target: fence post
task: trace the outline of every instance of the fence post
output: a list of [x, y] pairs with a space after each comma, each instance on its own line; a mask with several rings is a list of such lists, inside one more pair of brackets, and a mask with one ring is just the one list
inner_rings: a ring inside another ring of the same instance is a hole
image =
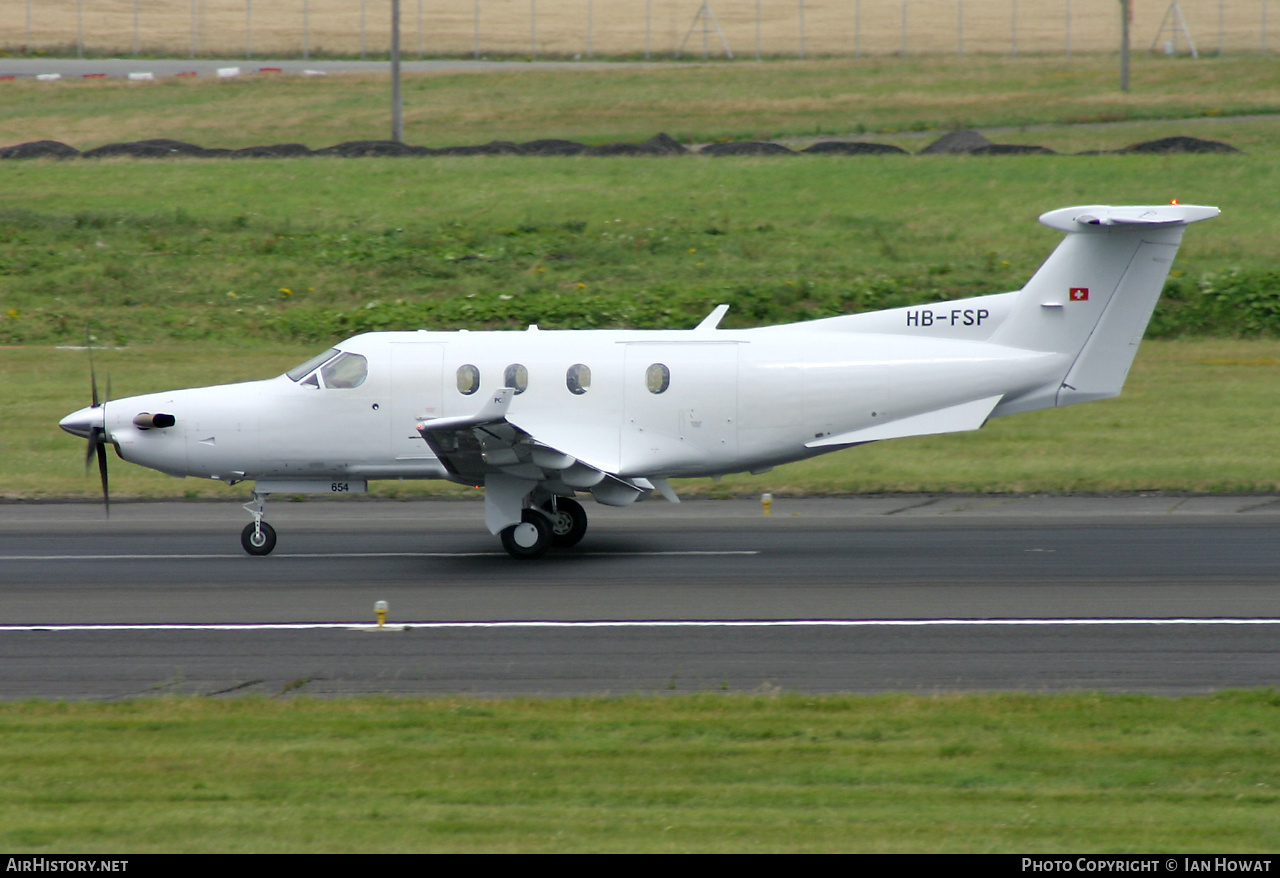
[[1017, 57], [1017, 0], [1012, 0], [1011, 7], [1011, 57]]
[[251, 60], [253, 56], [252, 43], [252, 0], [246, 0], [246, 58]]
[[861, 0], [855, 0], [855, 18], [854, 41], [854, 59], [861, 58], [860, 35], [861, 37]]
[[191, 0], [190, 48], [190, 57], [194, 59], [196, 56], [198, 47], [197, 40], [197, 6], [198, 0]]
[[304, 18], [303, 37], [304, 39], [303, 54], [304, 59], [309, 59], [309, 0], [303, 0], [303, 12]]
[[392, 140], [398, 143], [403, 143], [404, 139], [401, 84], [400, 31], [400, 0], [391, 0], [390, 68], [392, 92], [391, 96]]
[[651, 12], [652, 0], [646, 0], [645, 13], [645, 52], [644, 56], [647, 61], [651, 56]]
[[591, 58], [593, 54], [593, 0], [588, 0], [587, 44], [587, 58]]
[[474, 0], [473, 19], [473, 57], [479, 60], [480, 54], [480, 40], [479, 31], [480, 9], [480, 0]]
[[1121, 67], [1120, 78], [1120, 90], [1127, 92], [1129, 88], [1129, 59], [1130, 41], [1129, 34], [1130, 26], [1131, 0], [1120, 0], [1122, 24], [1121, 31], [1120, 62]]
[[[133, 53], [136, 57], [140, 52], [140, 21], [139, 10], [140, 0], [134, 0], [133, 9]], [[30, 7], [30, 0], [28, 0], [28, 10]]]
[[365, 60], [367, 52], [366, 41], [366, 0], [360, 0], [360, 34], [361, 52], [360, 54], [361, 60]]
[[536, 60], [537, 56], [537, 41], [536, 20], [537, 16], [536, 7], [536, 0], [531, 0], [531, 60]]
[[805, 7], [804, 0], [799, 0], [799, 60], [805, 60]]
[[77, 0], [77, 58], [83, 58], [84, 52], [83, 25], [82, 8], [83, 4], [83, 0]]
[[1071, 0], [1065, 0], [1065, 54], [1068, 59], [1072, 56], [1071, 34], [1071, 28], [1072, 24], [1071, 13]]
[[908, 56], [908, 0], [902, 0], [901, 5], [901, 57], [905, 60]]
[[957, 22], [957, 57], [963, 56], [963, 0], [957, 0], [958, 5]]
[[1224, 50], [1224, 0], [1219, 0], [1218, 5], [1218, 55], [1222, 57]]
[[756, 49], [755, 54], [757, 62], [761, 60], [761, 0], [756, 0], [755, 7], [755, 43]]

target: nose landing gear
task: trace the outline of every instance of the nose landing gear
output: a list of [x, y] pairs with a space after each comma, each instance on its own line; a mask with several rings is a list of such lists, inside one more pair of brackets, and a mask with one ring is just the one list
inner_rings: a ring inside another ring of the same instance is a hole
[[274, 528], [263, 520], [267, 495], [254, 492], [252, 501], [243, 507], [253, 516], [254, 521], [246, 526], [241, 532], [241, 545], [247, 553], [254, 556], [265, 556], [273, 551], [278, 540]]

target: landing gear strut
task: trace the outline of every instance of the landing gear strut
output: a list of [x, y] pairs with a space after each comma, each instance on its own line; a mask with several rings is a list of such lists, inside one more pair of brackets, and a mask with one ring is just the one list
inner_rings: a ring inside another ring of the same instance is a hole
[[264, 514], [265, 501], [268, 495], [254, 492], [252, 501], [243, 507], [255, 518], [253, 522], [246, 526], [241, 533], [241, 545], [247, 553], [254, 556], [264, 556], [272, 552], [276, 545], [277, 537], [274, 528], [263, 520]]

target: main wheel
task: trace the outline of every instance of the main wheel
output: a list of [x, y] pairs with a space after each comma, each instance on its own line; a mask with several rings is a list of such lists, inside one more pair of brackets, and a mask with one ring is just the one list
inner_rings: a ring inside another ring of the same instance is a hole
[[276, 545], [277, 537], [275, 530], [265, 521], [260, 523], [260, 531], [253, 522], [246, 526], [241, 533], [241, 545], [248, 554], [256, 556], [264, 556], [272, 552]]
[[552, 534], [550, 524], [543, 514], [537, 511], [528, 509], [523, 512], [521, 524], [506, 527], [500, 534], [503, 547], [515, 559], [530, 560], [538, 558], [545, 554], [552, 542]]
[[588, 527], [587, 515], [583, 507], [576, 500], [565, 497], [558, 497], [553, 501], [549, 501], [542, 506], [550, 518], [552, 545], [562, 548], [574, 546], [584, 537]]

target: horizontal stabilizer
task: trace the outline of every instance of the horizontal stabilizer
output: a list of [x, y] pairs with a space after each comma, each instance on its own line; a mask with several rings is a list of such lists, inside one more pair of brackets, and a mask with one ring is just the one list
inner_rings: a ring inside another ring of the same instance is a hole
[[825, 437], [806, 443], [807, 448], [849, 445], [888, 439], [976, 430], [981, 428], [1002, 397], [994, 396], [920, 414], [842, 434]]
[[1219, 216], [1220, 210], [1216, 207], [1196, 205], [1167, 204], [1150, 206], [1118, 206], [1096, 205], [1064, 208], [1048, 212], [1040, 216], [1040, 222], [1053, 228], [1068, 232], [1079, 231], [1081, 226], [1170, 225], [1184, 225]]

